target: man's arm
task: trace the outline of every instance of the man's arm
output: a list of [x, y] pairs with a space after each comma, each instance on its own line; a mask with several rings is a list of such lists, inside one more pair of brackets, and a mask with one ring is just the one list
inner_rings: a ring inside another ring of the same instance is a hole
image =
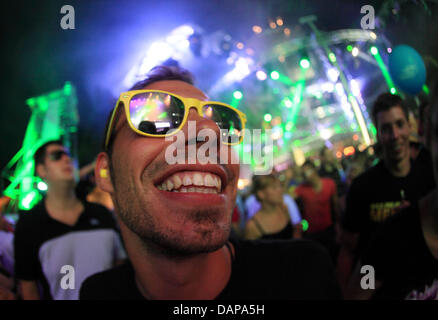
[[20, 285], [21, 295], [23, 300], [40, 300], [40, 295], [38, 289], [37, 282], [35, 281], [20, 280]]

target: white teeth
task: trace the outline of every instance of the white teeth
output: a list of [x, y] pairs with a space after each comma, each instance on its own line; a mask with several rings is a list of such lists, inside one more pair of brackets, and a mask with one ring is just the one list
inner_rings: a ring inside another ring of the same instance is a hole
[[185, 175], [183, 179], [183, 185], [186, 186], [192, 185], [192, 181], [190, 177], [187, 175]]
[[197, 186], [203, 186], [204, 184], [204, 182], [201, 174], [197, 173], [196, 172], [193, 176], [193, 184]]
[[[197, 172], [191, 173], [193, 174], [185, 173], [183, 176], [175, 174], [167, 179], [159, 185], [157, 185], [157, 189], [163, 191], [191, 192], [206, 193], [219, 193], [221, 190], [221, 180], [218, 176], [211, 174], [205, 174]], [[198, 188], [203, 186], [208, 188]]]
[[168, 179], [167, 182], [167, 190], [170, 191], [172, 190], [174, 186], [170, 179]]
[[175, 189], [179, 189], [182, 184], [182, 182], [179, 176], [177, 175], [175, 175], [173, 179], [174, 179]]
[[204, 185], [208, 187], [214, 187], [215, 185], [214, 179], [213, 179], [211, 175], [207, 174], [204, 178]]

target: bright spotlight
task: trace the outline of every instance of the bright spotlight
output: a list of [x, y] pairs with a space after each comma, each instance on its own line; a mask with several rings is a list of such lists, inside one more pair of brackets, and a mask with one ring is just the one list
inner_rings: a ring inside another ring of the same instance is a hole
[[310, 66], [310, 61], [306, 58], [304, 58], [300, 60], [300, 64], [301, 68], [306, 69], [308, 69]]
[[267, 75], [264, 71], [260, 70], [256, 72], [256, 76], [258, 80], [263, 81], [267, 79]]

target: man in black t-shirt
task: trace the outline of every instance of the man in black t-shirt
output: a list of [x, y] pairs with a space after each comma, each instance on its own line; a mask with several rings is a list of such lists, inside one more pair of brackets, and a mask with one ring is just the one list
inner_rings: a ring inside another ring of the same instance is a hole
[[382, 223], [389, 217], [400, 211], [400, 210], [413, 204], [430, 191], [436, 185], [430, 172], [432, 168], [426, 169], [411, 162], [409, 153], [410, 149], [409, 141], [410, 129], [408, 118], [408, 110], [399, 96], [386, 93], [379, 96], [373, 107], [372, 116], [377, 132], [377, 138], [382, 150], [382, 158], [379, 163], [354, 179], [347, 196], [345, 215], [343, 221], [343, 230], [344, 248], [348, 248], [354, 257], [354, 261], [361, 257], [371, 238]]
[[[228, 241], [231, 225], [232, 212], [235, 205], [239, 168], [228, 140], [223, 141], [225, 128], [230, 128], [229, 135], [241, 135], [245, 116], [230, 106], [207, 103], [207, 96], [194, 86], [190, 74], [176, 66], [160, 66], [151, 70], [147, 78], [120, 96], [106, 129], [105, 150], [97, 156], [96, 174], [98, 186], [111, 194], [130, 262], [113, 270], [92, 276], [83, 283], [80, 295], [81, 299], [159, 299], [176, 300], [268, 298], [334, 299], [340, 297], [331, 262], [327, 253], [313, 242], [273, 242], [256, 244]], [[184, 155], [177, 163], [170, 161], [175, 152]], [[206, 148], [211, 157], [206, 162], [202, 155]], [[196, 139], [195, 135], [207, 134], [208, 140]]]
[[[360, 290], [359, 285], [361, 276], [357, 270], [352, 279], [352, 298], [359, 298], [392, 299], [438, 300], [438, 188], [436, 188], [420, 200], [418, 204], [414, 204], [386, 221], [373, 239], [361, 260], [360, 264], [372, 266], [375, 272], [375, 290]], [[431, 149], [434, 176], [438, 181], [438, 86], [432, 98], [430, 142], [427, 147]]]
[[102, 206], [80, 201], [75, 194], [75, 169], [67, 149], [58, 141], [49, 141], [41, 146], [35, 154], [36, 173], [48, 184], [47, 195], [41, 203], [28, 212], [22, 213], [16, 226], [14, 240], [15, 276], [20, 282], [21, 294], [23, 299], [50, 299], [73, 300], [78, 299], [80, 287], [84, 279], [93, 274], [107, 269], [126, 258], [119, 235], [116, 231], [115, 224], [110, 212]]

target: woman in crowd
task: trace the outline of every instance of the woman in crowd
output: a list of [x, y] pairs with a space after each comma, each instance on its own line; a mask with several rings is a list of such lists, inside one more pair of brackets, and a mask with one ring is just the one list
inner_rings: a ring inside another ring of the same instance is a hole
[[293, 227], [287, 207], [283, 201], [283, 188], [279, 179], [272, 175], [267, 175], [265, 176], [257, 176], [253, 181], [253, 192], [258, 200], [261, 204], [261, 208], [247, 223], [244, 234], [246, 239], [288, 239], [301, 237], [301, 228], [299, 223], [295, 228]]

